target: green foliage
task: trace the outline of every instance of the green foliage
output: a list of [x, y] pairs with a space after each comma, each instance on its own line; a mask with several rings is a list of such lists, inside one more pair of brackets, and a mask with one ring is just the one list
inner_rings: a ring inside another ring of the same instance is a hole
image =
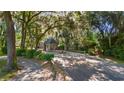
[[40, 53], [39, 58], [40, 60], [47, 61], [51, 61], [52, 59], [53, 57], [54, 59], [54, 54], [48, 54]]
[[16, 55], [19, 56], [23, 56], [27, 58], [37, 58], [44, 61], [48, 61], [52, 60], [53, 57], [54, 59], [54, 54], [46, 53], [46, 54], [41, 52], [41, 51], [32, 50], [18, 49], [17, 50]]
[[26, 54], [25, 57], [28, 58], [33, 58], [34, 56], [34, 52], [35, 54], [36, 50], [26, 50]]
[[21, 36], [19, 32], [17, 32], [16, 35], [17, 40], [20, 40], [21, 38]]
[[109, 56], [111, 56], [118, 59], [123, 60], [124, 60], [124, 51], [123, 47], [114, 47], [114, 48], [106, 50], [105, 49], [104, 55]]
[[112, 56], [112, 50], [110, 49], [108, 49], [104, 51], [104, 55], [108, 56]]
[[0, 60], [0, 80], [5, 81], [5, 80], [9, 80], [10, 79], [16, 75], [16, 72], [14, 71], [7, 71], [5, 68], [5, 67], [7, 63], [8, 62], [4, 60]]
[[25, 56], [26, 54], [26, 49], [22, 49], [18, 48], [16, 50], [16, 55], [19, 56]]
[[120, 60], [124, 60], [124, 51], [119, 53], [119, 58]]
[[94, 41], [90, 40], [86, 40], [84, 43], [84, 46], [88, 48], [92, 48], [96, 46], [98, 44]]
[[34, 57], [37, 58], [38, 58], [39, 54], [40, 56], [41, 51], [35, 51], [33, 54]]
[[7, 62], [3, 60], [1, 60], [0, 63], [0, 71], [1, 69], [2, 68], [6, 65]]
[[3, 56], [3, 54], [1, 50], [0, 51], [0, 56]]
[[124, 60], [124, 51], [123, 47], [117, 47], [113, 48], [112, 52], [112, 56], [114, 56], [114, 57], [119, 59]]
[[16, 51], [16, 55], [19, 56], [23, 56], [27, 58], [33, 58], [33, 57], [37, 58], [41, 52], [42, 51], [30, 50], [29, 50], [17, 48]]
[[1, 78], [0, 76], [0, 81], [7, 81], [11, 79], [15, 76], [16, 76], [16, 71], [6, 72], [5, 71], [1, 73], [0, 72], [1, 76], [0, 74]]
[[[61, 50], [67, 49], [65, 50], [71, 50], [78, 51], [91, 54], [91, 55], [95, 55], [104, 52], [104, 55], [111, 56], [118, 59], [124, 59], [124, 48], [123, 48], [119, 46], [124, 46], [124, 30], [123, 32], [124, 26], [124, 20], [123, 22], [124, 17], [124, 13], [123, 11], [117, 12], [118, 11], [98, 12], [86, 12], [82, 11], [68, 12], [49, 12], [47, 16], [43, 16], [45, 12], [33, 11], [25, 11], [21, 12], [15, 12], [12, 16], [14, 20], [17, 29], [16, 34], [16, 46], [20, 47], [22, 36], [25, 40], [24, 45], [25, 45], [27, 49], [35, 49], [40, 45], [40, 41], [47, 37], [48, 37], [48, 33], [51, 37], [51, 35], [56, 38], [57, 42], [61, 44], [57, 48]], [[39, 58], [39, 57], [44, 60], [50, 59], [49, 55], [44, 54], [39, 51], [31, 50], [29, 50], [17, 49], [16, 54], [18, 56], [23, 56], [29, 58]], [[6, 46], [6, 38], [5, 40], [6, 35], [5, 31], [6, 27], [4, 20], [1, 20], [0, 29], [0, 46], [1, 52], [0, 50], [0, 55], [4, 55], [7, 54], [7, 48], [1, 46]], [[24, 32], [26, 34], [25, 35], [21, 33], [22, 28]], [[19, 25], [25, 26], [27, 26], [23, 28]], [[60, 16], [63, 15], [65, 16]], [[19, 20], [22, 19], [24, 20]]]
[[81, 51], [85, 51], [85, 48], [83, 47], [79, 47], [80, 52]]
[[1, 47], [1, 50], [2, 54], [7, 54], [7, 47]]
[[64, 50], [64, 44], [60, 44], [59, 46], [58, 44], [58, 49], [63, 50]]
[[88, 54], [93, 55], [95, 55], [95, 50], [93, 48], [89, 48], [91, 49], [88, 49]]

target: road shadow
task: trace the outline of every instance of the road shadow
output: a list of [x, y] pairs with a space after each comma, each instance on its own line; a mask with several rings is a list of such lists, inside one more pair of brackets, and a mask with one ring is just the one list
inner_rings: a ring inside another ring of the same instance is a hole
[[[123, 81], [124, 79], [124, 66], [122, 65], [117, 64], [113, 63], [109, 63], [104, 60], [105, 61], [102, 61], [98, 59], [94, 59], [96, 58], [92, 57], [93, 58], [89, 57], [85, 58], [86, 57], [82, 56], [77, 55], [79, 56], [64, 55], [60, 54], [62, 55], [57, 55], [55, 59], [53, 60], [57, 63], [61, 65], [61, 66], [72, 80], [77, 81], [88, 81], [92, 80], [107, 81]], [[89, 61], [86, 60], [88, 59]], [[91, 61], [93, 62], [90, 62]]]

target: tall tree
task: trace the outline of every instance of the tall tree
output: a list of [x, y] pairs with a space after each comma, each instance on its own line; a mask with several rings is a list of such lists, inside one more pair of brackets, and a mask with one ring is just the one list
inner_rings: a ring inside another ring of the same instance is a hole
[[7, 69], [10, 70], [18, 68], [17, 67], [16, 58], [16, 54], [15, 39], [15, 33], [14, 24], [12, 19], [11, 12], [7, 11], [5, 12], [4, 13], [4, 17], [7, 28], [6, 30], [7, 32], [7, 57], [8, 55], [7, 62]]
[[22, 13], [22, 19], [23, 19], [22, 23], [22, 27], [21, 36], [22, 34], [21, 43], [21, 48], [24, 49], [25, 47], [26, 34], [26, 28], [25, 24], [26, 20], [26, 15], [25, 11], [23, 12]]
[[35, 23], [37, 20], [38, 14], [39, 16], [41, 12], [29, 11], [25, 12], [27, 11], [22, 11], [24, 12], [16, 12], [14, 16], [15, 19], [16, 17], [16, 20], [19, 20], [17, 21], [21, 23], [21, 37], [22, 35], [21, 42], [21, 47], [23, 50], [26, 46], [26, 44], [27, 34], [30, 29], [30, 25]]

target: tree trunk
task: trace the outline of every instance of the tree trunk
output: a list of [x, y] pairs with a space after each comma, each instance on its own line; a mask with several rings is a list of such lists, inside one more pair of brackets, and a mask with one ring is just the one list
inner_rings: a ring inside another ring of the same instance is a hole
[[38, 49], [39, 41], [37, 38], [36, 40], [35, 44], [36, 42], [35, 46], [35, 50], [37, 50]]
[[6, 28], [7, 32], [7, 57], [8, 55], [7, 62], [7, 69], [9, 70], [16, 69], [17, 68], [16, 57], [16, 53], [15, 38], [15, 33], [14, 24], [12, 20], [11, 13], [9, 11], [5, 11], [7, 12], [4, 12], [4, 18], [6, 23], [7, 29]]
[[21, 48], [24, 49], [25, 47], [26, 34], [26, 32], [23, 26], [22, 25], [22, 30], [21, 35], [22, 39], [21, 37]]
[[67, 38], [65, 38], [65, 49], [63, 50], [67, 50], [65, 51], [69, 50], [69, 39]]
[[21, 48], [24, 49], [25, 47], [26, 35], [26, 26], [25, 22], [26, 22], [25, 16], [25, 12], [24, 11], [22, 16], [23, 20], [22, 25], [21, 38]]
[[108, 37], [109, 48], [111, 48], [111, 36]]

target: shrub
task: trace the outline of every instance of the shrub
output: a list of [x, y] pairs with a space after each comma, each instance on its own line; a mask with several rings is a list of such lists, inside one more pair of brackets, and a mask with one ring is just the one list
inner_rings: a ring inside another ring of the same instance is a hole
[[86, 47], [79, 47], [80, 52], [81, 51], [85, 51], [84, 52], [88, 53], [88, 48]]
[[26, 51], [27, 50], [18, 48], [17, 50], [16, 48], [16, 55], [19, 56], [25, 56], [26, 52]]
[[95, 50], [91, 48], [88, 50], [88, 54], [93, 55], [95, 55]]
[[119, 57], [120, 60], [124, 60], [124, 51], [122, 52], [120, 52]]
[[1, 50], [0, 51], [0, 56], [3, 56], [3, 54]]
[[35, 54], [36, 50], [27, 50], [26, 52], [26, 56], [25, 54], [26, 58], [33, 58], [34, 56], [34, 52]]
[[3, 54], [7, 54], [7, 47], [5, 46], [6, 47], [1, 47], [1, 51]]
[[58, 44], [58, 49], [63, 50], [64, 50], [64, 44], [60, 44], [59, 46]]
[[123, 60], [124, 60], [124, 51], [123, 47], [119, 47], [121, 46], [117, 47], [113, 47], [112, 49], [105, 50], [104, 55], [109, 56], [111, 56], [118, 59]]
[[45, 61], [51, 61], [52, 59], [53, 57], [54, 59], [54, 54], [48, 54], [40, 53], [39, 55], [39, 59]]
[[81, 51], [85, 51], [85, 48], [83, 47], [79, 47], [80, 52]]
[[33, 54], [33, 56], [37, 58], [41, 52], [42, 51], [35, 51]]
[[112, 56], [119, 59], [124, 60], [124, 51], [122, 47], [115, 47], [114, 49], [113, 47]]
[[47, 61], [51, 61], [52, 59], [53, 57], [54, 59], [54, 54], [45, 54], [45, 58]]
[[3, 56], [4, 55], [2, 51], [1, 50], [0, 48], [0, 56]]
[[116, 58], [120, 57], [119, 56], [120, 50], [119, 48], [113, 48], [112, 51], [112, 56]]
[[112, 56], [112, 50], [110, 49], [108, 49], [104, 51], [104, 55], [108, 56]]

